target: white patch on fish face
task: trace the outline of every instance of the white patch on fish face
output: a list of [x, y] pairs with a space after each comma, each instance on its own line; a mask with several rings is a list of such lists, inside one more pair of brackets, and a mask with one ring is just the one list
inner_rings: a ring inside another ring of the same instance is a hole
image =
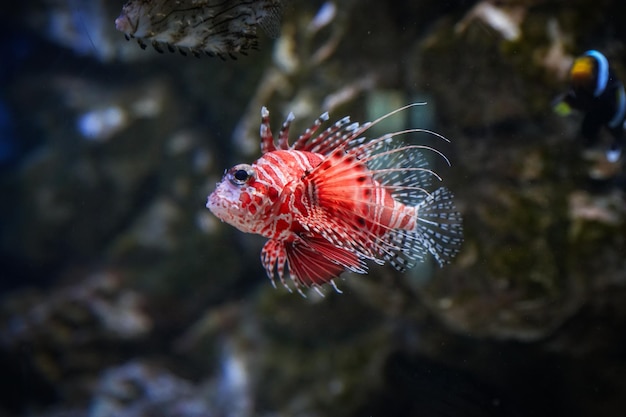
[[[261, 209], [267, 201], [266, 196], [260, 194], [258, 190], [252, 185], [255, 179], [255, 172], [251, 165], [241, 164], [235, 166], [227, 171], [222, 179], [217, 185], [216, 189], [209, 195], [206, 206], [211, 212], [223, 221], [228, 223], [244, 232], [251, 233], [258, 233], [258, 231], [263, 225], [263, 210]], [[261, 199], [261, 204], [256, 203], [255, 201]]]

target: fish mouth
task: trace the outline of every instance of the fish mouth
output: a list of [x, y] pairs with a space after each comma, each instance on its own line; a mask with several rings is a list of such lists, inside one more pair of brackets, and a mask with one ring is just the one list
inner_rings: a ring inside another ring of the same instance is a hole
[[215, 191], [209, 195], [207, 199], [206, 208], [210, 210], [215, 216], [224, 221], [228, 217], [232, 210], [239, 208], [231, 206], [228, 201], [220, 197]]
[[211, 212], [215, 213], [215, 212], [219, 207], [219, 200], [216, 196], [214, 191], [207, 198], [206, 208], [210, 210]]

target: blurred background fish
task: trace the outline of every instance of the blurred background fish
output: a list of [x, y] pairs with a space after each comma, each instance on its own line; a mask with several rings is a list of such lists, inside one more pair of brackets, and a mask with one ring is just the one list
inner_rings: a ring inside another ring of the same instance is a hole
[[581, 111], [584, 115], [581, 128], [581, 132], [587, 147], [594, 145], [599, 138], [600, 130], [605, 126], [610, 133], [612, 140], [606, 153], [606, 159], [610, 162], [618, 162], [624, 145], [624, 126], [626, 115], [626, 97], [623, 85], [610, 66], [607, 57], [597, 50], [589, 50], [575, 59], [569, 73], [570, 89], [555, 101], [555, 109], [559, 114], [566, 115], [570, 113], [570, 109]]
[[261, 27], [270, 37], [278, 37], [282, 6], [280, 0], [260, 0], [256, 1], [236, 0], [223, 1], [215, 0], [184, 0], [180, 1], [158, 0], [131, 0], [123, 6], [121, 14], [115, 21], [115, 25], [118, 30], [125, 33], [127, 39], [134, 38], [144, 50], [149, 43], [159, 52], [170, 51], [178, 51], [184, 55], [189, 53], [195, 56], [206, 55], [224, 57], [229, 56], [235, 60], [237, 53], [246, 54], [248, 50], [258, 48], [257, 27]]

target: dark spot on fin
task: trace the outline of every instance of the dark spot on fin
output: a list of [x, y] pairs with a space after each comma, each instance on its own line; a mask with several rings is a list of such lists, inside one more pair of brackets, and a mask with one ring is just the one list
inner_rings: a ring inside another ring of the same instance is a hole
[[164, 51], [159, 43], [155, 42], [153, 42], [152, 45], [155, 50], [159, 53], [164, 53]]

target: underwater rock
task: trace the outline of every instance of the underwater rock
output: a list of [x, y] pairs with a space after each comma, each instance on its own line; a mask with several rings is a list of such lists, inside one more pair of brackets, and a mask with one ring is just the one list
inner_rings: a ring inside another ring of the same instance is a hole
[[[10, 227], [19, 235], [6, 250], [12, 253], [19, 251], [20, 258], [33, 264], [55, 268], [62, 264], [68, 253], [88, 258], [102, 252], [111, 239], [112, 231], [124, 226], [152, 192], [163, 151], [162, 144], [167, 138], [162, 132], [172, 131], [181, 118], [170, 110], [176, 103], [176, 99], [161, 78], [149, 79], [134, 85], [101, 83], [71, 74], [59, 72], [48, 74], [44, 83], [40, 75], [25, 76], [12, 86], [17, 109], [30, 111], [29, 126], [19, 126], [41, 136], [46, 141], [27, 156], [14, 175], [18, 190], [12, 203], [24, 207], [19, 218]], [[101, 115], [113, 112], [118, 116], [103, 121]]]
[[[494, 43], [493, 38], [473, 25], [461, 33], [456, 33], [451, 26], [441, 25], [437, 30], [415, 47], [412, 57], [417, 75], [418, 89], [427, 91], [437, 98], [440, 118], [459, 129], [480, 129], [481, 127], [506, 123], [512, 120], [521, 120], [530, 116], [525, 101], [527, 93], [524, 89], [524, 83], [514, 64], [503, 58], [498, 37]], [[459, 96], [459, 91], [464, 91], [463, 100]], [[500, 74], [507, 74], [506, 78]]]
[[210, 415], [207, 410], [208, 406], [195, 392], [194, 387], [190, 382], [176, 376], [166, 370], [140, 362], [130, 362], [104, 371], [94, 391], [94, 396], [89, 412], [89, 417], [106, 417], [177, 416], [198, 416]]
[[626, 221], [626, 199], [623, 192], [617, 190], [605, 195], [594, 195], [578, 189], [569, 196], [569, 216], [572, 221], [572, 235], [576, 236], [580, 233], [580, 229], [586, 222], [599, 223], [609, 226], [618, 226]]
[[[25, 292], [4, 298], [0, 314], [0, 347], [2, 353], [23, 366], [34, 384], [50, 392], [51, 397], [61, 398], [69, 404], [80, 402], [88, 392], [89, 386], [85, 381], [92, 381], [99, 369], [122, 358], [125, 350], [144, 337], [151, 331], [153, 323], [144, 311], [144, 298], [139, 294], [127, 288], [115, 271], [103, 271], [84, 277], [81, 282], [48, 292], [36, 291]], [[24, 404], [42, 405], [37, 397], [32, 397], [27, 387], [19, 386], [16, 390], [16, 398], [21, 398]], [[11, 384], [12, 379], [22, 380], [21, 371], [11, 366], [3, 374], [4, 384]]]
[[465, 32], [471, 24], [475, 22], [479, 25], [485, 25], [496, 31], [502, 38], [508, 41], [514, 41], [519, 39], [521, 35], [521, 30], [520, 26], [523, 21], [526, 11], [526, 7], [519, 5], [498, 5], [493, 2], [487, 0], [483, 0], [476, 4], [466, 15], [462, 20], [457, 23], [455, 29], [457, 33]]
[[[579, 174], [585, 163], [574, 143], [575, 129], [554, 120], [549, 104], [559, 75], [568, 56], [563, 50], [568, 34], [561, 25], [557, 28], [544, 9], [531, 2], [512, 2], [509, 6], [516, 9], [516, 36], [495, 36], [483, 27], [485, 19], [494, 14], [472, 11], [460, 20], [442, 18], [427, 37], [416, 43], [411, 59], [410, 76], [420, 89], [427, 91], [436, 99], [437, 117], [444, 126], [452, 126], [450, 133], [444, 131], [455, 147], [453, 176], [464, 191], [458, 193], [465, 220], [465, 244], [457, 262], [443, 271], [436, 271], [434, 278], [426, 283], [408, 280], [426, 304], [449, 326], [456, 331], [481, 337], [530, 341], [547, 337], [556, 331], [583, 306], [587, 299], [584, 289], [592, 278], [579, 273], [591, 259], [577, 256], [577, 239], [571, 235], [568, 214], [570, 195], [581, 186]], [[614, 263], [601, 268], [608, 275], [616, 274], [620, 267]], [[603, 243], [603, 251], [613, 254], [620, 252], [621, 244], [613, 247]], [[613, 239], [620, 226], [615, 226], [602, 230]], [[494, 3], [482, 2], [475, 7], [495, 8]], [[544, 40], [552, 41], [551, 48], [542, 49]], [[545, 59], [550, 52], [554, 61], [549, 65]]]
[[[293, 112], [296, 117], [292, 129], [296, 131], [303, 131], [308, 127], [304, 121], [313, 120], [318, 116], [320, 111], [334, 112], [334, 109], [352, 102], [362, 93], [376, 86], [374, 71], [365, 71], [356, 75], [352, 72], [343, 74], [337, 69], [347, 57], [340, 53], [341, 44], [349, 39], [346, 26], [356, 6], [354, 1], [343, 2], [342, 8], [334, 9], [328, 2], [317, 9], [312, 9], [310, 4], [301, 4], [297, 15], [283, 24], [280, 37], [276, 41], [271, 64], [266, 67], [255, 91], [233, 133], [233, 139], [238, 150], [247, 156], [258, 153], [258, 113], [260, 108], [264, 106], [271, 109], [282, 121], [288, 112]], [[315, 81], [308, 77], [315, 73]]]

